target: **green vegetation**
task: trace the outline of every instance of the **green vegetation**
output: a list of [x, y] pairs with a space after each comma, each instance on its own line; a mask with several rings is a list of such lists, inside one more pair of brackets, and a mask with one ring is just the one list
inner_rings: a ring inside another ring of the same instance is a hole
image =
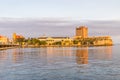
[[17, 38], [15, 41], [15, 43], [18, 43], [19, 45], [23, 45], [23, 42], [25, 42], [25, 38]]
[[78, 40], [73, 40], [73, 44], [77, 44], [81, 41]]
[[112, 45], [112, 40], [108, 38], [102, 38], [104, 37], [98, 38], [94, 37], [96, 38], [92, 37], [94, 38], [80, 38], [72, 40], [68, 40], [70, 41], [66, 40], [65, 41], [63, 40], [55, 42], [53, 41], [55, 40], [48, 40], [40, 41], [39, 39], [35, 38], [30, 38], [26, 39], [22, 38], [16, 39], [16, 43], [19, 43], [20, 46], [30, 46], [28, 45], [35, 46], [93, 46], [108, 45]]
[[28, 45], [46, 45], [47, 44], [46, 41], [40, 41], [39, 39], [33, 38], [30, 38], [26, 39], [25, 43]]
[[60, 41], [56, 42], [54, 42], [53, 45], [61, 45], [63, 43]]

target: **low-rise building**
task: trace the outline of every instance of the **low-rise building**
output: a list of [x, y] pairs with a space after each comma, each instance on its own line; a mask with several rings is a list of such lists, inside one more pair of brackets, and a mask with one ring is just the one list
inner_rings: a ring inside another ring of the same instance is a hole
[[112, 40], [110, 36], [103, 36], [99, 37], [95, 37], [95, 41], [93, 42], [95, 46], [98, 45], [96, 46], [105, 45], [113, 45], [113, 44]]
[[[52, 45], [56, 45], [59, 41], [60, 45], [67, 45], [65, 46], [73, 44], [72, 43], [72, 39], [71, 39], [68, 37], [48, 37], [45, 36], [37, 38], [41, 41], [46, 41], [47, 45]], [[56, 44], [55, 44], [55, 43], [56, 43]]]
[[62, 46], [72, 46], [73, 44], [73, 40], [70, 38], [65, 38], [67, 39], [63, 39], [62, 42]]
[[5, 36], [0, 36], [0, 44], [8, 44], [9, 43], [9, 39]]

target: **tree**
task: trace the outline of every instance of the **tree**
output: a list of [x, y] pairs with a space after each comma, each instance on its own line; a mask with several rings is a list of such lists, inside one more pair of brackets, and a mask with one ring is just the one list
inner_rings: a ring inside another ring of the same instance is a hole
[[16, 43], [19, 43], [19, 45], [23, 45], [22, 44], [25, 40], [25, 38], [17, 38], [16, 41]]
[[74, 39], [73, 44], [78, 44], [79, 42], [79, 40], [75, 40]]
[[48, 43], [45, 41], [40, 41], [39, 44], [42, 45], [46, 45]]
[[61, 45], [63, 43], [60, 41], [56, 42], [52, 43], [55, 45]]

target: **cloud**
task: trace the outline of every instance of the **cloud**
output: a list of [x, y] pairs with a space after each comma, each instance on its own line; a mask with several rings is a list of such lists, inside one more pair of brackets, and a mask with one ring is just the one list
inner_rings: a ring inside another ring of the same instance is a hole
[[113, 37], [116, 36], [118, 37], [114, 39], [117, 39], [119, 37], [120, 27], [119, 28], [120, 22], [120, 21], [115, 21], [109, 20], [111, 21], [94, 20], [75, 20], [71, 19], [73, 20], [62, 18], [48, 18], [34, 19], [14, 18], [1, 18], [0, 21], [0, 33], [1, 35], [5, 35], [11, 37], [13, 32], [17, 32], [16, 33], [24, 35], [26, 37], [38, 37], [43, 35], [44, 34], [48, 35], [49, 36], [70, 36], [70, 37], [75, 35], [75, 28], [80, 26], [83, 25], [87, 26], [89, 29], [89, 35], [92, 36], [96, 36], [109, 35]]

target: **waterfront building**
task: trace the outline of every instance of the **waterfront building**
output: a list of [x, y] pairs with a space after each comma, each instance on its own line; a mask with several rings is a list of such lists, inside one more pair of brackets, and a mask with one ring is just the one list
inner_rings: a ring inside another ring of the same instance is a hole
[[14, 42], [16, 39], [16, 35], [17, 37], [16, 33], [13, 33], [13, 37], [12, 35], [13, 39]]
[[94, 42], [92, 43], [96, 46], [107, 45], [112, 45], [113, 44], [112, 40], [110, 36], [99, 36], [101, 37], [97, 36], [99, 37], [92, 37], [94, 38]]
[[16, 41], [16, 39], [23, 38], [25, 38], [21, 35], [17, 35], [16, 33], [13, 33], [13, 41]]
[[8, 44], [9, 43], [9, 39], [5, 36], [0, 36], [0, 44]]
[[81, 26], [77, 28], [76, 29], [76, 36], [82, 37], [83, 38], [87, 38], [88, 36], [88, 28], [85, 26]]
[[75, 43], [78, 43], [74, 45], [78, 46], [79, 44], [79, 46], [83, 45], [90, 46], [94, 46], [92, 45], [97, 46], [102, 46], [109, 45], [113, 45], [112, 38], [109, 36], [88, 36], [88, 28], [85, 26], [81, 26], [78, 28], [76, 28], [76, 37], [75, 35], [73, 39]]
[[37, 38], [41, 41], [46, 41], [47, 45], [56, 45], [54, 44], [64, 45], [68, 46], [68, 45], [72, 44], [72, 39], [68, 37], [48, 37], [45, 36]]
[[[22, 35], [18, 35], [15, 33], [14, 32], [12, 37], [13, 39], [13, 43], [14, 43], [22, 41], [24, 38]], [[16, 43], [18, 44], [20, 43]]]
[[72, 46], [73, 44], [73, 40], [70, 38], [65, 38], [67, 39], [63, 39], [62, 42], [62, 46]]
[[76, 36], [72, 37], [74, 38], [64, 37], [47, 37], [45, 36], [37, 38], [41, 41], [45, 41], [47, 44], [45, 45], [53, 45], [68, 46], [102, 46], [113, 45], [112, 38], [109, 36], [88, 36], [88, 28], [84, 26], [80, 26], [82, 27], [76, 28]]

